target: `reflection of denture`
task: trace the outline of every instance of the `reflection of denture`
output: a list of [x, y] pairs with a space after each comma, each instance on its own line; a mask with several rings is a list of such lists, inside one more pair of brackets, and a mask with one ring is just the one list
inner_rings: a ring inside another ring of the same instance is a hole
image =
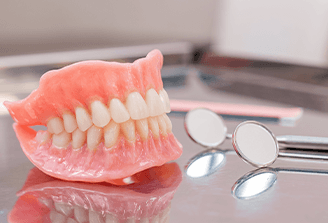
[[142, 223], [151, 222], [168, 222], [170, 209], [170, 203], [182, 179], [181, 172], [176, 163], [170, 163], [159, 167], [155, 167], [138, 173], [139, 177], [145, 179], [139, 184], [118, 187], [104, 184], [91, 184], [67, 182], [53, 179], [35, 168], [31, 170], [23, 188], [18, 193], [19, 198], [14, 207], [8, 216], [8, 221], [14, 223], [24, 222], [25, 223], [49, 222], [56, 223], [62, 222], [69, 223], [105, 223], [138, 222]]
[[[89, 61], [77, 63], [59, 70], [51, 71], [42, 76], [39, 88], [24, 100], [5, 104], [16, 123], [14, 128], [25, 153], [34, 164], [50, 175], [68, 180], [91, 181], [97, 182], [126, 177], [144, 169], [178, 158], [182, 152], [181, 146], [175, 138], [172, 132], [172, 124], [166, 113], [170, 113], [170, 105], [168, 96], [163, 87], [160, 71], [163, 61], [163, 57], [157, 49], [148, 54], [146, 58], [139, 59], [133, 63], [124, 64], [111, 62]], [[35, 125], [46, 125], [48, 130], [35, 132], [26, 127]], [[123, 175], [121, 166], [126, 164], [132, 164], [130, 170]], [[110, 174], [104, 174], [103, 168], [112, 170]], [[64, 157], [66, 162], [62, 162]], [[98, 162], [93, 162], [94, 158]], [[81, 169], [81, 165], [85, 167]]]

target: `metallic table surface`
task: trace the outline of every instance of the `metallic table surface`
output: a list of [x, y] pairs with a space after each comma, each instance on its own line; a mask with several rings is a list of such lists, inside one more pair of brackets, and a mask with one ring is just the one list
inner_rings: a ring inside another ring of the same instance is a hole
[[[244, 162], [233, 152], [226, 153], [226, 160], [215, 172], [208, 176], [200, 178], [190, 178], [184, 170], [185, 166], [191, 158], [205, 149], [191, 141], [185, 132], [183, 124], [183, 115], [169, 114], [173, 124], [173, 131], [178, 140], [182, 143], [184, 151], [181, 157], [176, 161], [179, 165], [183, 174], [183, 179], [171, 203], [170, 222], [288, 222], [328, 222], [328, 176], [325, 172], [328, 168], [328, 162], [281, 158], [276, 161], [273, 166], [288, 171], [277, 171], [277, 179], [274, 185], [266, 191], [248, 199], [239, 199], [233, 196], [232, 191], [233, 184], [249, 172], [256, 169]], [[13, 207], [17, 199], [15, 194], [23, 185], [29, 171], [33, 166], [25, 156], [21, 149], [12, 127], [13, 121], [9, 115], [0, 115], [0, 138], [1, 142], [0, 153], [0, 222], [7, 222], [7, 214]], [[289, 106], [282, 104], [274, 103], [240, 95], [232, 94], [210, 89], [196, 77], [195, 70], [191, 69], [185, 85], [178, 87], [168, 87], [167, 91], [171, 99], [187, 99], [275, 106]], [[283, 126], [276, 123], [264, 123], [271, 129], [275, 135], [292, 135], [327, 136], [328, 115], [317, 111], [305, 110], [301, 119], [292, 126]], [[230, 134], [241, 120], [225, 120]], [[227, 150], [233, 150], [230, 140], [226, 140], [220, 149]], [[296, 172], [287, 170], [296, 168], [306, 170]]]

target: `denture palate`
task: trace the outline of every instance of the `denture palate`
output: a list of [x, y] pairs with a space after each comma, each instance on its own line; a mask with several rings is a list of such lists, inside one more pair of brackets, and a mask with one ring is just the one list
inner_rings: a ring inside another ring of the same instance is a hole
[[166, 114], [170, 112], [170, 102], [166, 92], [163, 88], [158, 92], [154, 89], [149, 89], [143, 98], [139, 92], [133, 92], [129, 94], [124, 102], [116, 98], [111, 99], [107, 106], [102, 102], [97, 99], [91, 103], [88, 109], [81, 106], [75, 108], [75, 114], [67, 111], [63, 113], [62, 118], [58, 117], [54, 117], [47, 122], [48, 134], [52, 135], [53, 144], [58, 147], [65, 148], [72, 142], [73, 149], [80, 149], [86, 142], [88, 149], [95, 150], [99, 143], [103, 141], [105, 146], [109, 148], [115, 145], [121, 133], [130, 143], [136, 141], [136, 133], [138, 133], [142, 140], [147, 139], [150, 130], [155, 138], [159, 137], [160, 133], [165, 136], [172, 131], [172, 125], [170, 120]]

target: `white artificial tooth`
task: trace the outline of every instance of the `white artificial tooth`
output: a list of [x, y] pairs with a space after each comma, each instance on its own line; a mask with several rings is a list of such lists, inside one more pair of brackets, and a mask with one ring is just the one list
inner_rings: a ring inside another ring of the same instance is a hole
[[101, 214], [91, 210], [89, 210], [89, 222], [92, 223], [105, 223], [103, 218]]
[[147, 139], [148, 135], [148, 122], [147, 117], [146, 119], [136, 120], [136, 127], [137, 131], [139, 134], [142, 140], [143, 138], [143, 140]]
[[162, 132], [162, 135], [167, 135], [167, 130], [165, 129], [167, 129], [164, 117], [161, 115], [156, 117], [158, 118], [157, 119], [160, 131]]
[[79, 223], [83, 223], [88, 222], [88, 211], [82, 207], [77, 206], [75, 207], [74, 208], [74, 214], [75, 218]]
[[77, 221], [71, 218], [68, 218], [66, 223], [79, 223]]
[[87, 134], [87, 146], [90, 150], [94, 150], [98, 145], [101, 142], [102, 136], [103, 133], [101, 132], [103, 131], [102, 128], [97, 127], [93, 125], [93, 126], [88, 129]]
[[109, 148], [113, 146], [117, 141], [120, 131], [120, 126], [121, 125], [117, 124], [113, 119], [108, 125], [104, 127], [104, 142], [106, 147]]
[[92, 126], [92, 122], [89, 114], [86, 109], [85, 109], [81, 107], [77, 107], [75, 110], [77, 123], [79, 129], [84, 132], [89, 128]]
[[50, 209], [52, 209], [53, 205], [53, 203], [52, 199], [51, 199], [42, 198], [38, 200], [45, 205]]
[[111, 119], [109, 111], [105, 105], [102, 102], [98, 101], [93, 101], [90, 106], [91, 107], [92, 119], [93, 124], [98, 127], [103, 127], [107, 125]]
[[165, 89], [161, 89], [159, 92], [159, 96], [164, 106], [164, 109], [166, 113], [170, 113], [171, 111], [169, 98], [167, 92], [166, 93]]
[[62, 119], [58, 117], [57, 117], [50, 119], [47, 124], [48, 131], [53, 134], [58, 134], [62, 132], [63, 130], [64, 132], [64, 127]]
[[64, 127], [66, 132], [71, 133], [77, 128], [77, 124], [76, 119], [74, 115], [70, 113], [64, 113], [63, 115]]
[[135, 141], [135, 125], [134, 121], [130, 119], [130, 120], [127, 121], [121, 124], [121, 128], [124, 135], [127, 140], [131, 142]]
[[66, 132], [67, 131], [64, 131], [58, 134], [53, 134], [52, 139], [53, 139], [52, 143], [56, 146], [62, 148], [63, 148], [67, 147], [69, 143], [71, 140], [71, 134]]
[[155, 90], [153, 89], [149, 89], [146, 94], [145, 99], [146, 103], [148, 107], [149, 113], [150, 116], [154, 117], [162, 114], [165, 112], [164, 107], [164, 105], [161, 100], [159, 96]]
[[73, 212], [73, 207], [67, 204], [61, 203], [56, 203], [56, 201], [54, 205], [56, 210], [60, 213], [64, 214], [66, 216], [70, 216]]
[[159, 138], [159, 127], [158, 122], [156, 117], [149, 117], [148, 119], [148, 123], [149, 127], [152, 132], [153, 136], [157, 138], [158, 136]]
[[106, 216], [106, 223], [118, 223], [119, 222], [118, 218], [114, 215], [110, 213], [107, 213]]
[[109, 107], [110, 113], [113, 120], [117, 123], [122, 123], [130, 119], [130, 115], [123, 103], [118, 99], [115, 98], [111, 100]]
[[52, 223], [66, 223], [66, 218], [68, 218], [64, 215], [53, 210], [52, 210], [49, 215], [50, 219]]
[[78, 127], [72, 134], [72, 147], [75, 149], [77, 149], [83, 146], [85, 142], [86, 138], [86, 132], [82, 132]]
[[170, 118], [165, 114], [162, 115], [165, 121], [166, 125], [166, 129], [167, 133], [171, 133], [172, 131], [172, 124]]
[[131, 119], [136, 120], [143, 119], [149, 117], [149, 113], [147, 104], [146, 103], [140, 94], [141, 93], [136, 92], [132, 92], [134, 93], [130, 93], [126, 100], [126, 106], [131, 118]]

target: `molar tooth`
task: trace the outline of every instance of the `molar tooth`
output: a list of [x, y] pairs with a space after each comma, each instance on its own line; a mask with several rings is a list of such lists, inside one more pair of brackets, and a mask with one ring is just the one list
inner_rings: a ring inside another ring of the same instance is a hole
[[155, 138], [159, 137], [159, 127], [158, 122], [156, 117], [149, 117], [148, 119], [148, 123], [149, 127], [153, 134]]
[[116, 123], [121, 123], [125, 122], [130, 119], [130, 115], [129, 113], [122, 102], [118, 99], [115, 98], [111, 100], [110, 105], [109, 107], [112, 118]]
[[63, 148], [67, 147], [67, 146], [71, 140], [71, 134], [66, 132], [67, 131], [64, 131], [58, 134], [54, 134], [53, 136], [53, 140], [52, 142], [55, 146]]
[[92, 122], [90, 116], [87, 111], [87, 110], [81, 107], [77, 107], [75, 110], [77, 123], [79, 129], [84, 132], [85, 131], [92, 126]]
[[74, 208], [74, 214], [75, 218], [79, 223], [83, 223], [88, 222], [88, 211], [82, 207], [77, 206], [75, 207]]
[[123, 133], [127, 140], [132, 142], [135, 141], [135, 125], [134, 121], [130, 119], [130, 120], [127, 121], [121, 124], [121, 128]]
[[166, 93], [165, 89], [161, 89], [159, 92], [159, 96], [164, 106], [164, 109], [166, 113], [170, 113], [171, 111], [169, 98], [167, 92]]
[[77, 124], [76, 119], [74, 115], [70, 113], [64, 113], [63, 115], [64, 127], [66, 132], [71, 133], [77, 128]]
[[46, 143], [51, 137], [51, 133], [48, 132], [50, 131], [47, 131], [43, 132], [38, 132], [36, 136], [36, 140], [42, 144]]
[[118, 138], [120, 131], [120, 126], [121, 125], [117, 124], [113, 119], [108, 125], [104, 127], [104, 138], [105, 146], [108, 148], [112, 147], [116, 142]]
[[47, 124], [48, 131], [51, 133], [58, 134], [62, 132], [63, 130], [64, 132], [64, 127], [63, 122], [60, 117], [57, 117], [50, 119]]
[[101, 141], [102, 137], [102, 129], [95, 126], [93, 126], [89, 128], [87, 132], [87, 146], [90, 150], [94, 150]]
[[89, 222], [92, 223], [104, 223], [104, 220], [101, 214], [96, 212], [92, 210], [89, 210]]
[[165, 112], [164, 108], [164, 104], [162, 103], [160, 98], [156, 91], [153, 89], [149, 89], [146, 94], [145, 99], [147, 100], [145, 100], [148, 107], [149, 113], [150, 116], [154, 117], [162, 114]]
[[85, 142], [86, 138], [86, 132], [82, 132], [78, 127], [72, 134], [72, 147], [75, 149], [77, 149], [83, 146]]
[[136, 120], [136, 128], [142, 140], [143, 138], [143, 140], [147, 139], [148, 135], [148, 120], [146, 119], [139, 119], [141, 120]]
[[109, 111], [105, 105], [101, 102], [99, 101], [95, 101], [91, 103], [92, 123], [93, 122], [95, 126], [99, 127], [103, 127], [107, 125], [111, 119]]
[[130, 93], [126, 100], [126, 106], [130, 114], [131, 119], [136, 120], [143, 119], [149, 117], [149, 113], [148, 108], [146, 103], [140, 94], [141, 93], [135, 92], [131, 93]]
[[167, 130], [165, 129], [167, 129], [164, 117], [160, 115], [161, 116], [157, 116], [158, 126], [159, 124], [159, 129], [161, 130], [162, 134], [163, 135], [167, 135]]
[[167, 133], [171, 133], [172, 131], [172, 124], [170, 118], [165, 114], [163, 114], [163, 117], [165, 121], [166, 127], [166, 129]]

